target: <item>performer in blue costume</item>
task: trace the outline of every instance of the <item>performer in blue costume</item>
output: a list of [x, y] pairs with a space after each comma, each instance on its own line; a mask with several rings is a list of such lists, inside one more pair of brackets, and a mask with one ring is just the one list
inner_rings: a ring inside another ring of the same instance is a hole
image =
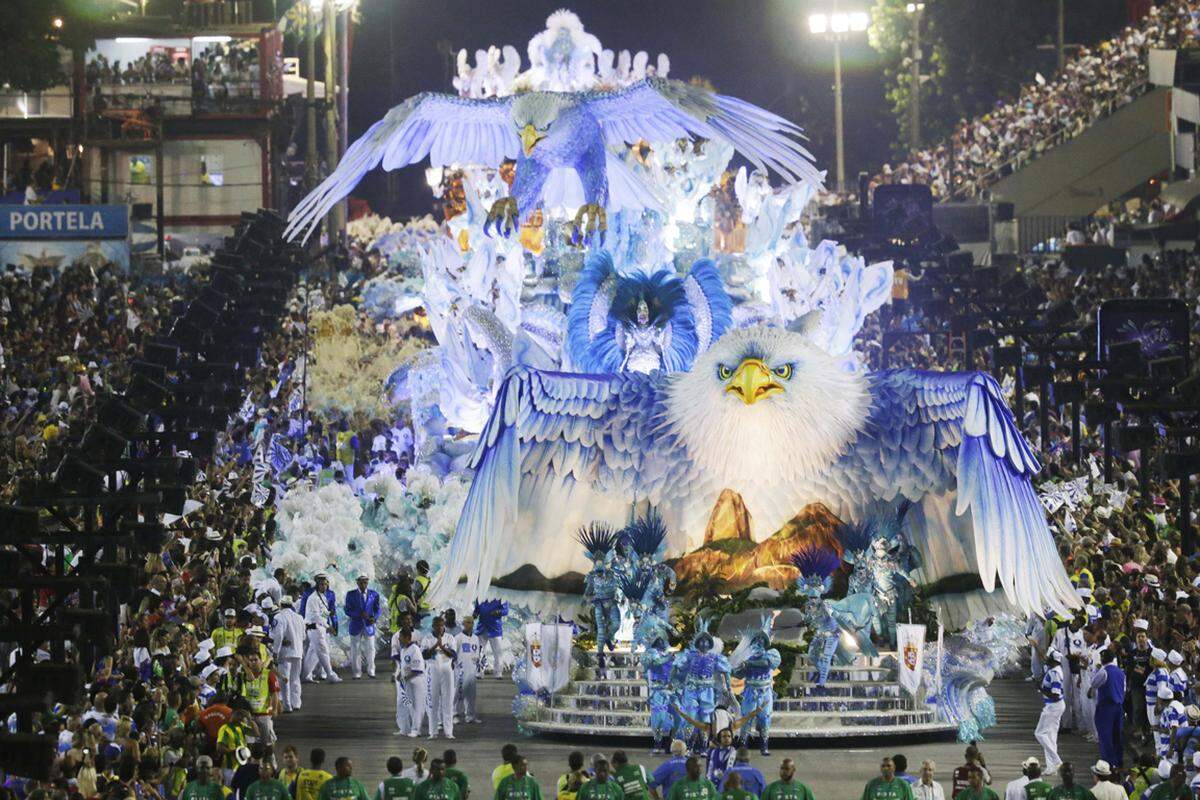
[[668, 637], [670, 630], [670, 608], [666, 595], [675, 588], [676, 577], [673, 569], [658, 560], [660, 549], [666, 538], [667, 528], [661, 516], [653, 508], [622, 531], [622, 544], [630, 556], [622, 578], [622, 590], [636, 619], [633, 642], [635, 647], [645, 647], [658, 636]]
[[483, 602], [475, 601], [473, 614], [476, 620], [476, 632], [480, 641], [480, 652], [486, 646], [490, 646], [491, 654], [491, 664], [494, 677], [500, 677], [502, 670], [500, 648], [500, 643], [503, 637], [503, 618], [509, 614], [509, 607], [507, 602], [497, 599], [491, 599]]
[[[733, 676], [743, 679], [745, 687], [740, 699], [740, 708], [743, 715], [751, 714], [753, 728], [759, 734], [761, 754], [769, 756], [769, 738], [774, 700], [773, 674], [782, 661], [778, 649], [770, 648], [770, 634], [774, 614], [764, 613], [761, 624], [761, 629], [751, 635], [744, 658], [736, 650], [730, 661], [735, 665], [732, 671]], [[742, 745], [748, 743], [751, 725], [747, 725], [742, 734]]]
[[674, 657], [665, 638], [659, 635], [641, 656], [640, 660], [647, 683], [647, 696], [653, 741], [651, 752], [655, 754], [666, 753], [669, 745], [679, 724], [679, 720], [674, 711], [674, 707], [679, 701], [678, 693], [671, 680], [671, 675]]
[[693, 752], [699, 752], [707, 746], [708, 727], [711, 723], [715, 708], [718, 689], [732, 696], [729, 680], [730, 665], [727, 658], [720, 652], [714, 652], [714, 639], [707, 629], [708, 620], [698, 620], [697, 631], [690, 646], [676, 662], [676, 681], [682, 683], [681, 715], [703, 724], [706, 729], [702, 730], [693, 723], [687, 724], [679, 737], [689, 741]]
[[595, 630], [599, 674], [604, 677], [604, 649], [615, 650], [615, 637], [620, 625], [620, 584], [615, 566], [615, 549], [620, 534], [602, 523], [595, 523], [580, 530], [576, 538], [584, 547], [594, 566], [585, 578], [584, 597], [592, 607]]
[[830, 603], [824, 597], [832, 587], [832, 576], [841, 564], [837, 554], [825, 548], [805, 548], [792, 556], [792, 561], [800, 573], [797, 582], [800, 593], [807, 598], [803, 613], [810, 635], [808, 655], [809, 661], [817, 671], [817, 688], [824, 688], [833, 657], [838, 645], [840, 629]]

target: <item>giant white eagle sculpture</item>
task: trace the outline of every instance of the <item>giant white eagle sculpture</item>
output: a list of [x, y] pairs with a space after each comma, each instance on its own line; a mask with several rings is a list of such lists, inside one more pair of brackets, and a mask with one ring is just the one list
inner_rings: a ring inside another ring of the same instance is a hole
[[[669, 555], [676, 556], [702, 544], [706, 522], [724, 488], [739, 492], [751, 516], [751, 535], [757, 540], [768, 537], [805, 506], [819, 501], [846, 522], [856, 521], [881, 502], [910, 502], [904, 533], [921, 554], [922, 581], [952, 589], [935, 599], [949, 628], [1011, 607], [1037, 614], [1077, 607], [1079, 600], [1064, 570], [1030, 479], [1041, 467], [1016, 426], [994, 379], [987, 374], [893, 370], [867, 374], [847, 372], [800, 333], [760, 325], [728, 331], [684, 373], [568, 374], [516, 366], [507, 375], [471, 460], [475, 475], [443, 568], [430, 591], [434, 604], [448, 600], [464, 576], [466, 599], [486, 596], [490, 582], [530, 562], [549, 578], [588, 567], [570, 532], [591, 520], [623, 525], [633, 502], [646, 501], [661, 511], [670, 529]], [[973, 591], [964, 591], [959, 576], [979, 575]]]

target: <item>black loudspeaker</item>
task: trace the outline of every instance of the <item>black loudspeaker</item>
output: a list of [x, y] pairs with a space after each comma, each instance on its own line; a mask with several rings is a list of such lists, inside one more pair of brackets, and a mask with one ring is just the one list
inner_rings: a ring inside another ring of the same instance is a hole
[[131, 220], [139, 221], [152, 219], [154, 215], [154, 207], [152, 203], [135, 203], [131, 205], [130, 214]]
[[[981, 243], [991, 241], [991, 221], [988, 204], [982, 203], [940, 203], [932, 208], [932, 218], [939, 231], [952, 235], [959, 242]], [[1004, 204], [1009, 206], [1011, 211], [1011, 204]]]
[[4, 772], [37, 780], [49, 780], [52, 766], [56, 755], [56, 737], [42, 735], [18, 733], [0, 733], [0, 767]]
[[873, 195], [872, 216], [875, 235], [882, 240], [902, 244], [913, 243], [930, 232], [934, 225], [932, 192], [928, 186], [919, 184], [895, 184], [878, 186]]

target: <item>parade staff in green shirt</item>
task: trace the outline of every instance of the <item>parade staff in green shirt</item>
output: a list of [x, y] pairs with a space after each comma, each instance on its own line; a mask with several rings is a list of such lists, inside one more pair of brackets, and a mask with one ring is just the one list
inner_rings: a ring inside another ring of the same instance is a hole
[[250, 785], [245, 791], [245, 800], [292, 800], [287, 787], [275, 777], [275, 770], [269, 760], [264, 758], [259, 763], [259, 779]]
[[1173, 764], [1171, 768], [1168, 779], [1162, 781], [1150, 791], [1148, 800], [1190, 800], [1193, 796], [1187, 784], [1185, 766], [1180, 764]]
[[318, 796], [319, 800], [368, 800], [365, 788], [361, 782], [352, 777], [353, 769], [353, 762], [349, 757], [341, 756], [335, 762], [335, 776], [322, 785]]
[[645, 768], [640, 765], [629, 763], [627, 755], [624, 750], [615, 750], [612, 757], [612, 763], [614, 770], [613, 777], [622, 788], [624, 800], [649, 800], [648, 780]]
[[517, 755], [512, 762], [513, 773], [501, 780], [494, 796], [494, 800], [542, 800], [540, 788], [536, 780], [531, 776], [527, 774], [527, 761], [524, 756]]
[[983, 769], [977, 764], [971, 764], [967, 769], [968, 786], [960, 791], [954, 800], [999, 800], [998, 794], [992, 789], [984, 784]]
[[714, 784], [702, 775], [702, 769], [700, 759], [694, 755], [688, 757], [686, 761], [686, 776], [672, 784], [667, 800], [717, 800], [718, 793]]
[[224, 800], [224, 795], [220, 783], [211, 779], [211, 772], [213, 765], [212, 759], [207, 755], [198, 757], [196, 764], [196, 779], [186, 785], [180, 795], [180, 800]]
[[465, 773], [457, 768], [457, 758], [456, 751], [452, 749], [447, 749], [443, 755], [443, 760], [445, 767], [445, 775], [458, 786], [461, 800], [466, 800], [469, 796], [469, 781]]
[[392, 755], [387, 761], [385, 765], [390, 776], [379, 783], [375, 800], [413, 800], [415, 790], [415, 786], [412, 780], [402, 777], [403, 763], [401, 758]]
[[757, 796], [750, 792], [742, 788], [741, 779], [740, 775], [734, 771], [726, 774], [721, 795], [721, 800], [756, 800]]
[[880, 766], [880, 776], [869, 781], [864, 788], [862, 795], [862, 800], [914, 800], [911, 785], [903, 779], [896, 776], [894, 760], [890, 757], [883, 757]]
[[781, 763], [779, 771], [780, 779], [767, 786], [762, 796], [762, 800], [814, 800], [813, 795], [809, 787], [803, 783], [795, 780], [795, 768], [794, 761], [790, 758], [785, 758]]
[[445, 764], [442, 759], [435, 759], [430, 763], [428, 779], [418, 785], [415, 794], [415, 800], [461, 800], [458, 786], [454, 781], [447, 777]]
[[600, 758], [593, 762], [594, 777], [582, 785], [577, 794], [578, 800], [624, 800], [625, 796], [624, 790], [617, 780], [610, 776], [610, 765], [606, 759]]

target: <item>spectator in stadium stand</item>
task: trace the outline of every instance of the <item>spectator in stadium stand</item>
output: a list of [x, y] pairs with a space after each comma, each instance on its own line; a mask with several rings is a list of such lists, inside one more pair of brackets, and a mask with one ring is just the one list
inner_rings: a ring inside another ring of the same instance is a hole
[[920, 779], [912, 787], [915, 800], [944, 800], [944, 791], [941, 785], [935, 779], [936, 765], [933, 760], [925, 759], [922, 764]]
[[811, 790], [807, 785], [797, 780], [794, 760], [790, 758], [784, 758], [781, 763], [779, 769], [779, 780], [775, 781], [768, 785], [762, 796], [761, 800], [814, 800]]
[[894, 760], [890, 757], [884, 757], [880, 764], [880, 776], [870, 780], [863, 789], [861, 800], [913, 800], [911, 785], [906, 781], [896, 775]]

